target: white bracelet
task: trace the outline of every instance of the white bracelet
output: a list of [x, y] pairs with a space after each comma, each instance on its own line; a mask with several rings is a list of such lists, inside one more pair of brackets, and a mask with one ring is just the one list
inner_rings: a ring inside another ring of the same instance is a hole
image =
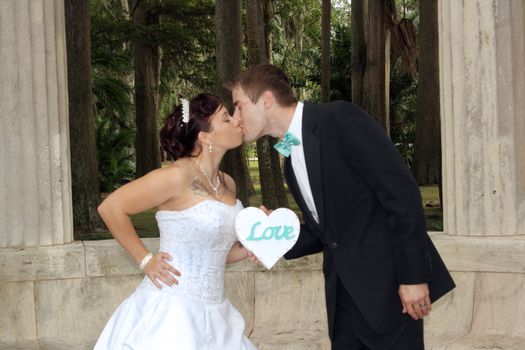
[[139, 266], [140, 269], [143, 270], [144, 270], [145, 267], [153, 257], [153, 255], [150, 251], [142, 260]]

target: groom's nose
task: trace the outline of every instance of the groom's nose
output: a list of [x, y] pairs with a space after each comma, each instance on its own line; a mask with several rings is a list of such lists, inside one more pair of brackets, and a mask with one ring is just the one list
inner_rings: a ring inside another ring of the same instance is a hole
[[237, 111], [233, 114], [232, 118], [234, 121], [236, 126], [241, 125], [242, 125], [242, 121], [240, 117], [240, 115]]

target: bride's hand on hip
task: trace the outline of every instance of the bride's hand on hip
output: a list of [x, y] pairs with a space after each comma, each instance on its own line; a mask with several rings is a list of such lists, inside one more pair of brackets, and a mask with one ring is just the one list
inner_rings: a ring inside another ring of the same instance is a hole
[[178, 283], [174, 276], [180, 276], [180, 272], [167, 262], [166, 260], [171, 260], [171, 257], [168, 253], [160, 252], [153, 255], [151, 259], [144, 268], [144, 273], [149, 277], [152, 282], [157, 288], [162, 289], [162, 285], [158, 282], [161, 281], [166, 285], [171, 286]]

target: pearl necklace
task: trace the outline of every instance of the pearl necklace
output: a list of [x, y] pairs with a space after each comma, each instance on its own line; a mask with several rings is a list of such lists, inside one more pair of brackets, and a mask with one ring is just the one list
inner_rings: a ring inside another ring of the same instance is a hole
[[215, 198], [218, 198], [218, 191], [220, 187], [220, 179], [218, 175], [216, 176], [217, 183], [215, 187], [211, 181], [211, 179], [208, 175], [200, 165], [200, 164], [193, 160], [200, 170], [205, 176], [209, 184], [214, 191], [215, 193]]

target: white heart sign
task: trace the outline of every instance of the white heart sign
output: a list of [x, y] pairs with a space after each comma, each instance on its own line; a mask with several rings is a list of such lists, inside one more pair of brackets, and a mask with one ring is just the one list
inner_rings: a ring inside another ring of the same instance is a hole
[[271, 269], [274, 264], [288, 251], [292, 248], [298, 238], [300, 230], [300, 223], [298, 217], [292, 210], [285, 208], [279, 208], [275, 210], [268, 216], [260, 209], [253, 207], [247, 207], [238, 213], [235, 220], [235, 228], [238, 239], [245, 248], [252, 252], [267, 269]]

